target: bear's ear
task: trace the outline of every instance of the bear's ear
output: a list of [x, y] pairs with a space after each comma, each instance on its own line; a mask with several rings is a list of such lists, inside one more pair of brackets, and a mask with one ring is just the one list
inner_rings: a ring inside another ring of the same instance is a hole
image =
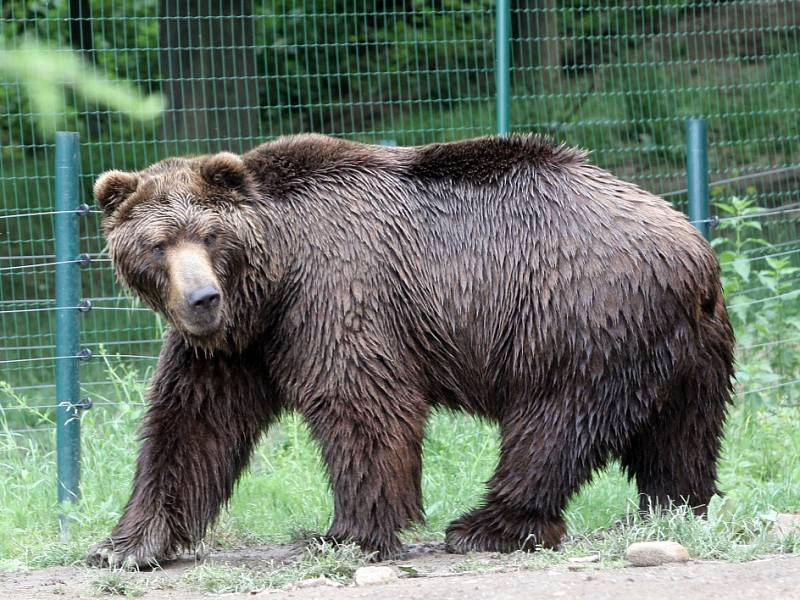
[[94, 194], [97, 202], [103, 212], [104, 218], [112, 215], [122, 202], [132, 194], [137, 189], [139, 181], [138, 174], [127, 172], [112, 170], [104, 173], [99, 177], [94, 186]]
[[227, 152], [222, 152], [211, 156], [204, 160], [201, 166], [201, 173], [203, 177], [208, 183], [230, 189], [238, 189], [245, 183], [246, 172], [244, 164], [240, 156]]

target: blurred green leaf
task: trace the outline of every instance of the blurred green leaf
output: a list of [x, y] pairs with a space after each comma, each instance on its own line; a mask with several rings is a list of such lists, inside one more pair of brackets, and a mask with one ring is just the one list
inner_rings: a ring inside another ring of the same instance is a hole
[[732, 267], [742, 280], [747, 281], [750, 275], [750, 264], [749, 260], [745, 257], [740, 256], [735, 259], [732, 263]]
[[29, 37], [24, 39], [18, 47], [0, 46], [0, 78], [16, 82], [23, 86], [32, 104], [34, 114], [40, 128], [45, 134], [52, 135], [57, 128], [57, 116], [65, 110], [66, 102], [63, 89], [68, 87], [87, 100], [94, 101], [141, 121], [148, 121], [159, 117], [165, 108], [164, 98], [158, 94], [144, 95], [133, 84], [108, 79], [84, 61], [73, 50], [51, 47]]

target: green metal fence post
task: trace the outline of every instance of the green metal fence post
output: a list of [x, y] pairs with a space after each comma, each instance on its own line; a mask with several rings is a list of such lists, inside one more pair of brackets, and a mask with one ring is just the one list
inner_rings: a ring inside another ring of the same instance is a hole
[[[55, 245], [56, 309], [56, 376], [57, 495], [59, 504], [79, 499], [80, 459], [80, 420], [78, 415], [79, 395], [79, 305], [80, 274], [78, 260], [79, 225], [78, 182], [79, 160], [79, 133], [57, 132], [56, 137], [55, 160], [55, 216], [54, 223]], [[68, 535], [67, 518], [62, 514], [59, 518], [62, 536]]]
[[495, 67], [496, 89], [496, 125], [498, 135], [508, 135], [510, 127], [510, 46], [511, 42], [510, 21], [510, 5], [509, 0], [497, 0], [496, 7], [496, 54]]
[[688, 211], [690, 220], [706, 239], [710, 239], [709, 202], [708, 162], [707, 149], [707, 125], [705, 119], [689, 119], [687, 123], [687, 171]]

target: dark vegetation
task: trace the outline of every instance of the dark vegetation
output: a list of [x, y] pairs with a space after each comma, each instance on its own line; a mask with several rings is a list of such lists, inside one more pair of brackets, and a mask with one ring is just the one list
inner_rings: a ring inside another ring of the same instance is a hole
[[[317, 0], [313, 2], [227, 2], [74, 0], [54, 3], [13, 0], [2, 3], [1, 39], [13, 42], [26, 34], [76, 49], [105, 72], [167, 95], [171, 107], [160, 124], [145, 128], [69, 98], [62, 127], [82, 130], [84, 141], [103, 148], [116, 143], [115, 167], [138, 167], [167, 153], [248, 148], [266, 137], [308, 130], [371, 140], [392, 139], [405, 145], [494, 131], [494, 2], [490, 0], [382, 0], [363, 10], [341, 0]], [[798, 3], [688, 2], [673, 0], [651, 3], [612, 0], [602, 4], [588, 0], [512, 0], [514, 129], [543, 129], [609, 156], [607, 162], [641, 176], [633, 153], [647, 153], [650, 165], [679, 169], [683, 159], [683, 121], [688, 114], [708, 116], [714, 142], [738, 146], [736, 165], [744, 167], [767, 157], [766, 165], [790, 160], [797, 147], [797, 86], [791, 85], [800, 71]], [[31, 124], [27, 101], [13, 89], [5, 89], [10, 108], [0, 116], [0, 139], [7, 157], [38, 152], [43, 144]], [[103, 150], [103, 164], [112, 158]]]

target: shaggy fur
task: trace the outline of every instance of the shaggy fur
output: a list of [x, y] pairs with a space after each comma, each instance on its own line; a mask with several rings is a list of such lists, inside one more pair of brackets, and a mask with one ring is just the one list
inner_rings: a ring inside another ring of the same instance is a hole
[[[564, 532], [563, 510], [570, 496], [611, 458], [618, 457], [641, 490], [643, 505], [688, 502], [700, 512], [715, 492], [715, 468], [733, 371], [733, 335], [724, 306], [715, 254], [687, 220], [665, 202], [585, 162], [584, 154], [537, 137], [488, 138], [414, 148], [386, 148], [310, 135], [278, 139], [239, 157], [230, 154], [166, 160], [138, 173], [110, 172], [95, 186], [112, 258], [121, 281], [172, 322], [152, 384], [132, 497], [111, 536], [90, 552], [90, 563], [151, 563], [196, 545], [229, 497], [258, 437], [283, 410], [304, 414], [321, 448], [335, 498], [335, 515], [328, 535], [338, 540], [353, 540], [384, 558], [400, 551], [399, 530], [424, 517], [420, 490], [423, 429], [431, 408], [444, 407], [496, 420], [502, 433], [501, 456], [483, 504], [451, 524], [445, 537], [452, 551], [510, 551], [557, 545]], [[171, 285], [161, 257], [164, 247], [185, 242], [204, 245], [222, 291], [222, 325], [210, 335], [197, 337], [185, 330], [167, 302]]]

